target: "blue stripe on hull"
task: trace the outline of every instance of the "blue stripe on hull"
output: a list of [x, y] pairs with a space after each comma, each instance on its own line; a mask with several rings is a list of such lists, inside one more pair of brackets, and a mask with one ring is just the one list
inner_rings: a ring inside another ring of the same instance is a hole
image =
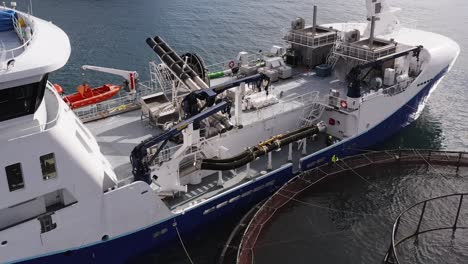
[[[292, 165], [288, 165], [242, 188], [237, 189], [189, 211], [184, 214], [131, 234], [105, 242], [70, 251], [28, 260], [23, 263], [122, 263], [130, 258], [151, 250], [156, 251], [177, 238], [176, 225], [180, 233], [185, 236], [215, 220], [219, 220], [228, 213], [239, 209], [253, 206], [270, 195], [294, 176]], [[301, 168], [310, 168], [330, 160], [332, 155], [346, 156], [356, 153], [356, 149], [371, 146], [393, 135], [409, 123], [418, 106], [424, 101], [437, 81], [447, 72], [448, 66], [439, 75], [404, 106], [384, 121], [364, 134], [323, 151], [305, 158], [301, 160]], [[252, 190], [250, 195], [242, 197], [242, 195]], [[212, 212], [204, 214], [208, 209], [213, 209]], [[235, 201], [229, 202], [233, 197]], [[229, 201], [223, 206], [225, 201]]]

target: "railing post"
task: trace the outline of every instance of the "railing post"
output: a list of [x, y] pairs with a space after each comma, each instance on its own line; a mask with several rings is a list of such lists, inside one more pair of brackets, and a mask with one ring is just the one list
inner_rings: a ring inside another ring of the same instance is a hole
[[457, 225], [461, 209], [462, 204], [464, 197], [464, 196], [465, 195], [461, 194], [458, 207], [455, 221], [453, 228], [453, 232], [454, 231], [457, 229]]
[[459, 169], [461, 160], [462, 158], [462, 154], [464, 153], [460, 152], [458, 158], [457, 162], [457, 166], [456, 173], [458, 174]]
[[423, 205], [422, 211], [420, 217], [418, 224], [417, 229], [414, 235], [418, 235], [419, 233], [420, 228], [422, 220], [423, 220], [424, 215], [426, 207], [427, 201], [425, 201]]

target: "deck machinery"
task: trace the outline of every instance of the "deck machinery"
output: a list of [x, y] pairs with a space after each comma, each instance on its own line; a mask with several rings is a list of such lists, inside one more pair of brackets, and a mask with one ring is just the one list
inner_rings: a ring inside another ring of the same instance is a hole
[[[359, 110], [364, 99], [380, 94], [393, 95], [403, 92], [421, 72], [420, 55], [424, 47], [399, 44], [393, 39], [375, 38], [377, 16], [370, 14], [368, 28], [340, 28], [334, 25], [317, 25], [317, 8], [314, 7], [313, 25], [307, 27], [303, 18], [296, 18], [283, 36], [286, 46], [275, 46], [268, 52], [260, 54], [239, 53], [236, 59], [221, 64], [216, 67], [206, 66], [202, 58], [192, 52], [180, 56], [160, 37], [149, 38], [145, 41], [162, 62], [154, 65], [152, 73], [162, 91], [158, 93], [141, 98], [142, 116], [147, 117], [152, 125], [167, 132], [144, 141], [134, 149], [131, 157], [135, 179], [155, 184], [162, 192], [170, 195], [187, 191], [187, 184], [200, 184], [203, 178], [218, 171], [221, 180], [223, 171], [233, 171], [244, 167], [261, 156], [268, 155], [268, 163], [272, 163], [271, 152], [296, 142], [306, 145], [305, 138], [318, 138], [319, 133], [327, 129], [329, 135], [325, 144], [330, 145], [352, 136], [362, 129], [359, 120]], [[302, 105], [296, 129], [269, 135], [269, 139], [255, 142], [245, 150], [226, 146], [226, 139], [220, 136], [236, 128], [229, 136], [234, 137], [244, 126], [246, 116], [253, 123], [260, 121], [251, 116], [252, 112], [262, 112], [279, 103], [284, 110], [283, 96], [289, 96], [292, 90], [284, 89], [295, 80], [310, 81], [301, 72], [304, 68], [313, 70], [318, 87], [311, 90], [314, 98]], [[210, 111], [222, 102], [226, 103], [219, 111]], [[169, 141], [176, 142], [175, 146], [168, 146]], [[195, 120], [181, 127], [188, 120]], [[203, 113], [209, 109], [209, 115]], [[291, 158], [291, 150], [287, 156]]]

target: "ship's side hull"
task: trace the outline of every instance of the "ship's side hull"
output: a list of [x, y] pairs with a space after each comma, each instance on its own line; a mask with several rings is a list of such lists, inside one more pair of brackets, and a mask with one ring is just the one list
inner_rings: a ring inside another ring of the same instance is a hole
[[[151, 250], [156, 251], [166, 245], [178, 240], [179, 234], [182, 239], [186, 239], [194, 231], [200, 232], [202, 228], [214, 221], [218, 221], [224, 216], [234, 211], [252, 206], [264, 199], [296, 175], [291, 164], [283, 167], [213, 198], [183, 213], [168, 219], [158, 222], [151, 226], [113, 239], [108, 241], [59, 252], [54, 252], [46, 256], [38, 256], [32, 259], [22, 260], [27, 263], [121, 263], [134, 256]], [[346, 140], [306, 157], [301, 160], [301, 168], [304, 170], [328, 161], [334, 155], [343, 156], [350, 155], [375, 144], [393, 135], [413, 121], [421, 105], [425, 103], [428, 96], [448, 70], [448, 65], [411, 99], [386, 119], [366, 132]]]

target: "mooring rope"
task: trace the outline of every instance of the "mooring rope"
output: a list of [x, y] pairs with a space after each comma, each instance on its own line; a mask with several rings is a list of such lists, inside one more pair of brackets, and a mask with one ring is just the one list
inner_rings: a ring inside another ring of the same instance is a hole
[[[350, 171], [351, 171], [367, 183], [372, 186], [379, 190], [385, 191], [385, 190], [372, 183], [368, 180], [366, 179], [357, 172], [345, 162], [341, 160], [341, 164], [342, 163], [347, 166]], [[339, 165], [338, 162], [334, 164], [340, 167], [340, 168], [344, 170], [345, 168]]]
[[[290, 198], [290, 200], [293, 201], [312, 207], [326, 210], [344, 213], [354, 214], [358, 215], [367, 216], [371, 216], [386, 217], [385, 215], [377, 214], [363, 213], [352, 211], [343, 210], [331, 208], [308, 202], [300, 200], [296, 198]], [[276, 194], [287, 198], [289, 198], [289, 197], [280, 193], [278, 193]], [[390, 205], [387, 209], [386, 207], [385, 210], [390, 209], [391, 207]]]
[[188, 259], [191, 264], [195, 264], [194, 263], [191, 258], [185, 246], [178, 229], [177, 224], [174, 220], [174, 226], [176, 230], [178, 237], [183, 249], [184, 249], [186, 255]]

